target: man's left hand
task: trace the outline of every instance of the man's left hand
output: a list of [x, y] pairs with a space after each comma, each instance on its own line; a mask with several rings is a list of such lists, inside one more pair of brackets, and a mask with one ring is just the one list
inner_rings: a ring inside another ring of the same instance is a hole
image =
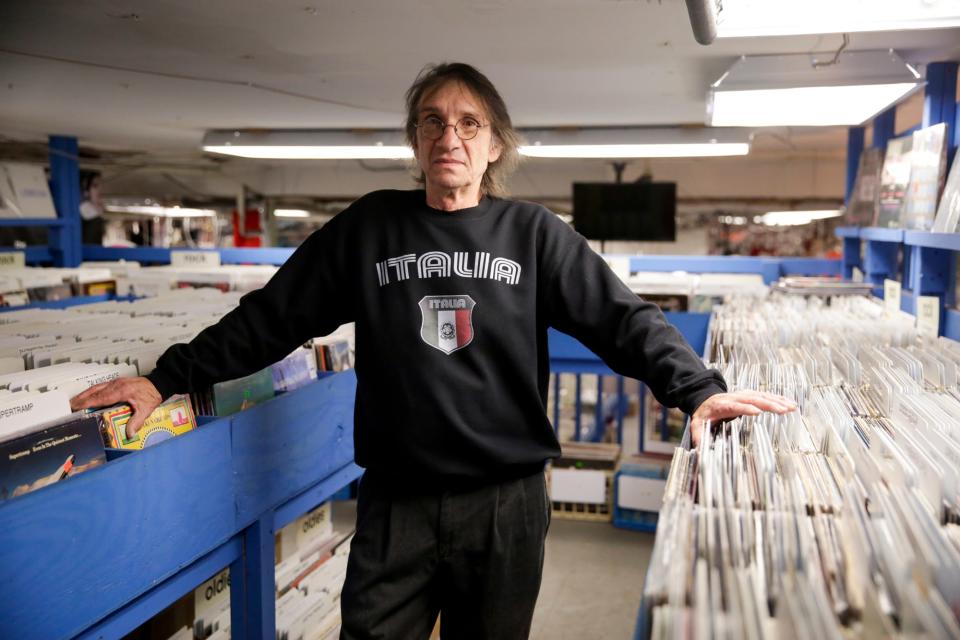
[[708, 422], [712, 424], [722, 420], [730, 419], [746, 415], [757, 415], [764, 411], [783, 414], [793, 411], [797, 409], [796, 403], [789, 399], [775, 394], [755, 391], [739, 391], [728, 393], [722, 393], [711, 396], [700, 405], [691, 418], [691, 435], [693, 446], [698, 446], [704, 425]]

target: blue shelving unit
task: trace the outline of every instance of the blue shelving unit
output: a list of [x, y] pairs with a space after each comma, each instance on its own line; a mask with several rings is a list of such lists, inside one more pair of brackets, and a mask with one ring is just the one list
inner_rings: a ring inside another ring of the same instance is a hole
[[[960, 340], [960, 312], [956, 308], [956, 269], [957, 253], [960, 249], [960, 234], [946, 234], [901, 229], [848, 227], [837, 229], [837, 236], [844, 240], [843, 276], [850, 279], [853, 267], [862, 268], [866, 280], [874, 285], [876, 295], [882, 296], [883, 279], [898, 279], [903, 285], [901, 308], [915, 315], [919, 296], [939, 296], [942, 302], [940, 329], [941, 335]], [[947, 127], [947, 170], [955, 159], [957, 147], [960, 143], [960, 129], [958, 119], [960, 104], [956, 102], [958, 61], [947, 61], [928, 64], [923, 116], [919, 129], [943, 122]], [[873, 147], [885, 149], [887, 142], [894, 137], [895, 107], [879, 115], [873, 120]], [[849, 132], [847, 175], [848, 191], [854, 180], [859, 156], [863, 148], [863, 127], [855, 127]], [[910, 131], [903, 131], [896, 135], [905, 135]]]
[[227, 565], [231, 568], [232, 635], [236, 638], [273, 638], [275, 626], [274, 533], [360, 476], [361, 470], [353, 464], [353, 402], [357, 378], [352, 371], [336, 374], [228, 418], [217, 419], [188, 434], [114, 460], [74, 478], [0, 504], [0, 637], [45, 640], [64, 638], [118, 638], [139, 626]]
[[27, 264], [49, 264], [62, 267], [74, 267], [80, 264], [81, 217], [79, 212], [80, 194], [77, 139], [72, 137], [52, 136], [48, 140], [50, 172], [50, 189], [57, 213], [57, 219], [41, 219], [29, 218], [0, 220], [0, 227], [46, 227], [48, 231], [48, 245], [40, 247], [29, 247], [23, 250]]
[[[171, 253], [179, 249], [151, 247], [121, 248], [107, 247], [85, 244], [82, 248], [83, 261], [115, 261], [119, 260], [134, 261], [146, 264], [169, 264], [171, 260]], [[203, 251], [213, 253], [220, 253], [221, 264], [256, 264], [281, 265], [293, 254], [294, 248], [222, 248], [220, 249], [190, 249], [190, 251]]]

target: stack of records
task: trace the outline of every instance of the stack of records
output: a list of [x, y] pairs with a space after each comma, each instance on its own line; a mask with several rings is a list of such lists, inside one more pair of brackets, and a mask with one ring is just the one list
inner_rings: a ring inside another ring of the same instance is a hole
[[[173, 344], [187, 342], [237, 306], [242, 294], [232, 291], [182, 289], [131, 302], [110, 301], [61, 309], [23, 309], [0, 314], [0, 444], [12, 457], [0, 459], [3, 500], [52, 483], [41, 479], [67, 478], [104, 461], [104, 448], [140, 449], [192, 430], [197, 427], [196, 414], [226, 416], [315, 381], [317, 376], [316, 352], [323, 351], [330, 366], [339, 371], [352, 365], [352, 327], [343, 327], [319, 349], [310, 340], [273, 366], [240, 380], [226, 381], [191, 397], [174, 397], [153, 412], [139, 433], [128, 438], [125, 427], [133, 411], [126, 405], [105, 409], [91, 419], [98, 424], [93, 436], [60, 435], [82, 419], [84, 414], [71, 414], [69, 400], [91, 386], [123, 377], [142, 376], [154, 371], [158, 358]], [[75, 450], [59, 440], [69, 436], [66, 441], [85, 446], [93, 439], [99, 458], [89, 458], [87, 449]], [[29, 452], [39, 447], [61, 456], [56, 462]]]
[[860, 283], [844, 281], [835, 278], [819, 277], [783, 277], [771, 287], [771, 291], [793, 295], [811, 295], [824, 296], [847, 295], [870, 295], [874, 285], [867, 283]]
[[765, 413], [706, 428], [695, 450], [675, 450], [644, 592], [645, 631], [655, 638], [958, 638], [960, 630], [960, 345], [952, 340], [921, 338], [901, 314], [885, 315], [878, 301], [853, 297], [824, 300], [784, 297], [757, 304], [723, 306], [713, 324], [713, 364], [722, 370], [732, 390], [751, 389], [782, 394], [796, 401], [801, 411], [780, 416]]
[[943, 187], [946, 167], [946, 124], [942, 123], [913, 132], [910, 180], [902, 212], [902, 219], [904, 228], [928, 231], [932, 229], [936, 217], [938, 198]]
[[905, 136], [888, 141], [881, 174], [877, 214], [873, 226], [882, 227], [902, 227], [901, 215], [909, 184], [911, 167], [911, 160], [910, 155], [913, 141], [912, 136]]
[[883, 159], [881, 150], [876, 148], [867, 148], [861, 154], [852, 194], [844, 215], [844, 225], [862, 227], [871, 226], [876, 216], [879, 203], [879, 194], [880, 176]]
[[108, 269], [100, 267], [60, 268], [17, 267], [4, 269], [0, 282], [0, 306], [5, 307], [21, 306], [34, 302], [48, 302], [68, 299], [77, 296], [85, 296], [109, 294], [116, 291], [115, 279]]

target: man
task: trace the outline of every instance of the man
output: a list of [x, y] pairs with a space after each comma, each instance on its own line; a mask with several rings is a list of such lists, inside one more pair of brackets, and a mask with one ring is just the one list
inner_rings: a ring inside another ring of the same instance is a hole
[[408, 92], [406, 133], [420, 168], [424, 191], [378, 191], [363, 197], [306, 240], [264, 288], [245, 296], [237, 308], [186, 345], [171, 346], [150, 375], [94, 387], [75, 398], [74, 407], [100, 406], [126, 400], [134, 406], [133, 429], [165, 397], [247, 374], [278, 360], [308, 338], [328, 333], [344, 322], [357, 322], [356, 462], [367, 469], [360, 487], [357, 522], [342, 599], [343, 638], [427, 638], [440, 610], [443, 638], [526, 638], [539, 588], [550, 507], [543, 476], [543, 463], [561, 452], [545, 413], [549, 368], [546, 327], [553, 326], [580, 339], [618, 372], [645, 380], [661, 401], [693, 415], [696, 437], [703, 423], [766, 410], [784, 412], [795, 408], [784, 398], [758, 393], [728, 393], [719, 372], [707, 370], [657, 307], [637, 299], [575, 232], [543, 206], [501, 199], [504, 172], [516, 161], [518, 140], [503, 101], [487, 78], [466, 64], [442, 64], [425, 70]]
[[84, 244], [102, 245], [105, 227], [103, 216], [104, 210], [102, 191], [101, 176], [99, 172], [91, 172], [83, 171], [81, 175], [81, 189], [83, 200], [80, 205], [80, 212], [82, 224], [82, 240]]

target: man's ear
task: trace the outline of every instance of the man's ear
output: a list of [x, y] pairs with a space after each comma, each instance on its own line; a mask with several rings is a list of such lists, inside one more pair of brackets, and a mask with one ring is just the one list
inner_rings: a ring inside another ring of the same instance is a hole
[[499, 159], [502, 151], [502, 146], [499, 140], [495, 138], [491, 142], [490, 150], [488, 157], [488, 163], [492, 163]]

